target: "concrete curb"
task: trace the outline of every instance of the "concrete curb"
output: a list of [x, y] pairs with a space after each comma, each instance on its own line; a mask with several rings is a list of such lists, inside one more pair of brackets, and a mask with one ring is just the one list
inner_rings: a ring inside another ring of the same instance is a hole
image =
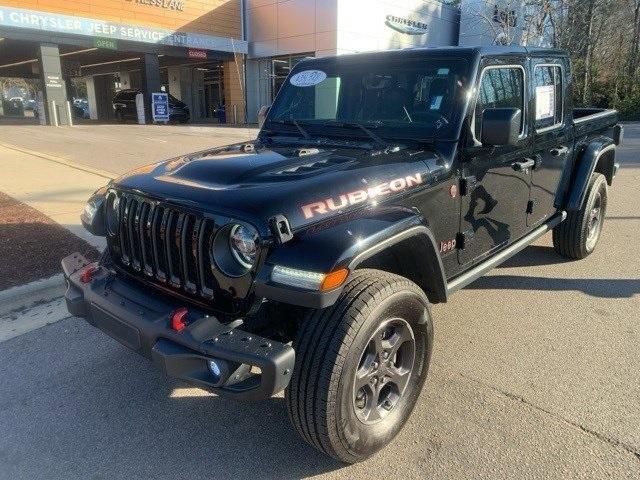
[[51, 155], [2, 142], [0, 142], [0, 146], [5, 148], [15, 150], [30, 155], [79, 170], [110, 180], [117, 177], [117, 174], [103, 170], [97, 169], [68, 160], [64, 158]]
[[0, 316], [16, 310], [26, 308], [40, 302], [45, 302], [62, 296], [66, 292], [66, 287], [63, 274], [57, 274], [53, 276], [45, 279], [39, 280], [23, 285], [10, 288], [6, 290], [0, 291]]

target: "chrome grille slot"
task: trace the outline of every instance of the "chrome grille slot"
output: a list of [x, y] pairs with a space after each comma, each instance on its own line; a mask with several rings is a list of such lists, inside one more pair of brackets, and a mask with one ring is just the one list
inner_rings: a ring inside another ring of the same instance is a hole
[[134, 270], [140, 271], [141, 267], [140, 266], [138, 246], [138, 238], [136, 225], [139, 221], [138, 207], [139, 205], [135, 198], [131, 198], [128, 203], [127, 223], [128, 237], [129, 235], [130, 253], [131, 265]]
[[130, 265], [129, 248], [129, 244], [126, 225], [128, 214], [128, 201], [123, 198], [120, 202], [119, 226], [119, 230], [118, 239], [120, 245], [121, 259], [122, 263], [127, 266]]
[[197, 291], [195, 280], [195, 257], [193, 247], [193, 238], [195, 223], [196, 221], [194, 216], [188, 214], [184, 216], [184, 220], [182, 225], [181, 244], [182, 267], [185, 290], [194, 295]]
[[145, 274], [150, 277], [153, 277], [154, 273], [152, 258], [152, 248], [151, 231], [153, 215], [155, 206], [148, 202], [144, 202], [141, 209], [139, 233], [141, 252], [142, 267]]
[[179, 243], [179, 238], [176, 234], [179, 214], [176, 211], [167, 209], [168, 213], [165, 231], [165, 247], [167, 256], [168, 276], [169, 283], [176, 288], [181, 288], [180, 275]]
[[166, 286], [199, 300], [213, 300], [220, 288], [216, 277], [215, 266], [210, 252], [211, 240], [218, 230], [213, 219], [136, 194], [120, 192], [120, 221], [117, 235], [109, 238], [113, 260], [133, 274]]
[[211, 238], [213, 228], [210, 221], [206, 219], [203, 219], [199, 226], [197, 249], [197, 255], [198, 259], [197, 263], [198, 269], [198, 279], [200, 287], [200, 295], [205, 298], [209, 299], [213, 298], [214, 292], [212, 287], [213, 281], [211, 270], [207, 265], [212, 265], [210, 255], [209, 257], [208, 239]]

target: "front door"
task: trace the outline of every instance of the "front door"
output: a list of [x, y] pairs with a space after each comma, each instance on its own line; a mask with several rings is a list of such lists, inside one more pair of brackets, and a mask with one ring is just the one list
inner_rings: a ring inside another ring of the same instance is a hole
[[572, 156], [572, 127], [564, 113], [567, 109], [566, 104], [568, 100], [567, 91], [567, 82], [564, 75], [565, 65], [557, 59], [553, 59], [532, 59], [534, 105], [531, 114], [535, 135], [534, 144], [536, 165], [532, 173], [531, 201], [528, 222], [529, 226], [534, 227], [542, 223], [555, 212], [555, 200], [560, 182], [566, 163]]
[[[461, 204], [461, 231], [464, 243], [459, 251], [459, 260], [461, 264], [477, 263], [493, 252], [522, 237], [527, 231], [526, 219], [529, 196], [531, 172], [529, 155], [532, 147], [532, 136], [528, 128], [527, 113], [526, 59], [515, 62], [511, 59], [499, 65], [493, 64], [483, 65], [479, 82], [476, 106], [472, 123], [476, 146], [469, 148], [463, 170], [465, 189]], [[482, 112], [489, 108], [519, 108], [522, 112], [521, 136], [516, 146], [481, 147]]]

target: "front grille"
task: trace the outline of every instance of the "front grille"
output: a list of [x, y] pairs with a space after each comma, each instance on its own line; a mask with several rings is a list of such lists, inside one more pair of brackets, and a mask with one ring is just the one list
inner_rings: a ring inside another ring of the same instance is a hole
[[119, 226], [117, 234], [110, 238], [109, 244], [114, 261], [135, 275], [170, 288], [180, 293], [206, 301], [212, 300], [219, 286], [212, 270], [213, 263], [210, 252], [210, 243], [217, 230], [215, 223], [212, 219], [154, 200], [137, 195], [121, 192], [119, 207]]

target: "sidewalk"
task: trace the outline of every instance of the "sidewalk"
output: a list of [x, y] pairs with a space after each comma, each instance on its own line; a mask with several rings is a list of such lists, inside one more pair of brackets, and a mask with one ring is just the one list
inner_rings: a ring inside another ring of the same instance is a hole
[[110, 180], [106, 176], [81, 170], [50, 161], [33, 155], [5, 147], [0, 145], [0, 160], [3, 173], [0, 177], [0, 191], [38, 210], [99, 250], [103, 250], [106, 245], [104, 238], [91, 235], [80, 224], [80, 214], [89, 196]]
[[[0, 146], [0, 167], [3, 173], [0, 177], [0, 192], [39, 211], [34, 214], [29, 236], [19, 238], [14, 241], [27, 243], [42, 240], [42, 248], [33, 248], [33, 258], [23, 258], [33, 267], [30, 280], [35, 280], [38, 263], [44, 276], [54, 271], [57, 275], [23, 285], [0, 291], [0, 342], [4, 341], [40, 327], [60, 320], [69, 316], [63, 299], [58, 297], [65, 291], [59, 269], [51, 267], [59, 264], [60, 256], [78, 249], [82, 239], [100, 251], [106, 247], [105, 238], [92, 236], [81, 225], [80, 214], [89, 195], [109, 181], [108, 174], [97, 172], [93, 173], [45, 158], [42, 154], [37, 155]], [[6, 224], [0, 225], [7, 236], [17, 221], [5, 219]], [[65, 236], [50, 224], [51, 220], [75, 235]], [[58, 239], [57, 248], [51, 247], [51, 233]], [[16, 205], [13, 201], [5, 198], [5, 205]], [[11, 260], [20, 262], [20, 258], [1, 259], [6, 263]], [[26, 256], [24, 249], [18, 248], [20, 257]], [[50, 252], [52, 258], [41, 258]], [[24, 214], [24, 207], [18, 213]]]

